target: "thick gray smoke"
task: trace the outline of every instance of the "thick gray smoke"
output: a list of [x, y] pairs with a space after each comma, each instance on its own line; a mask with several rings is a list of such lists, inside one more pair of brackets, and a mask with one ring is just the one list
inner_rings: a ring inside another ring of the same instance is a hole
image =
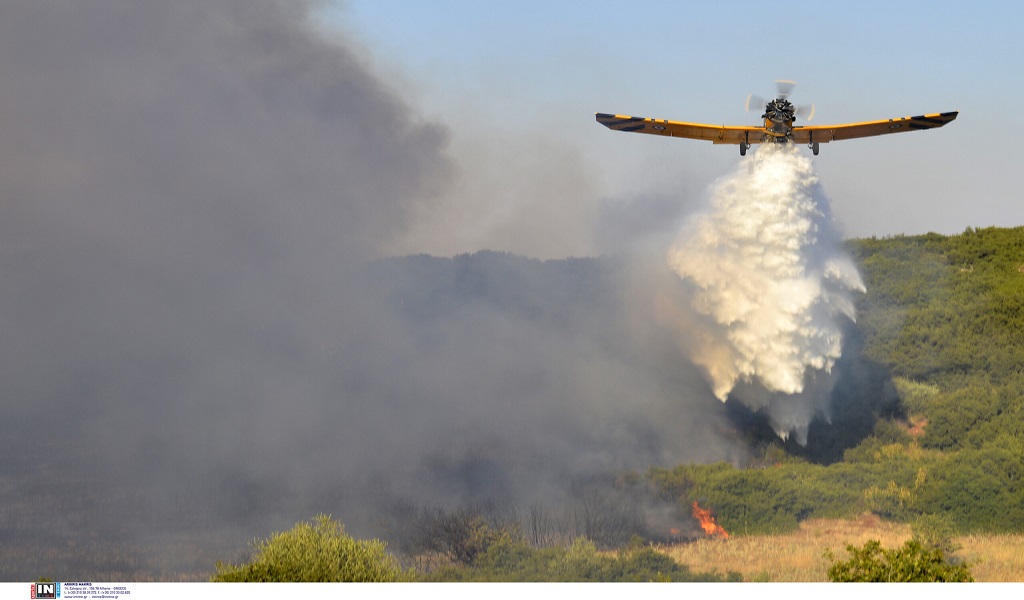
[[[444, 127], [424, 122], [343, 44], [322, 37], [310, 21], [311, 5], [293, 0], [92, 1], [14, 0], [5, 3], [0, 26], [0, 349], [0, 441], [4, 457], [0, 474], [0, 579], [111, 579], [207, 572], [223, 556], [202, 551], [217, 540], [232, 547], [320, 512], [333, 513], [360, 535], [380, 535], [381, 508], [400, 501], [449, 507], [501, 497], [523, 506], [566, 498], [569, 483], [621, 469], [685, 461], [742, 460], [745, 449], [731, 438], [725, 412], [681, 351], [677, 336], [653, 321], [659, 291], [633, 283], [616, 263], [585, 260], [549, 263], [490, 254], [469, 257], [378, 260], [377, 250], [404, 232], [410, 211], [419, 215], [447, 190], [451, 168]], [[132, 550], [135, 562], [108, 562], [119, 539], [165, 549], [162, 556]], [[668, 269], [643, 280], [671, 288]]]
[[704, 370], [716, 396], [725, 402], [731, 395], [755, 410], [763, 410], [781, 438], [794, 434], [803, 444], [812, 418], [822, 414], [827, 420], [834, 380], [830, 374], [842, 352], [844, 321], [856, 319], [852, 293], [866, 291], [854, 263], [843, 251], [811, 161], [795, 147], [770, 145], [760, 148], [748, 163], [743, 163], [713, 186], [710, 209], [691, 220], [670, 252], [669, 261], [674, 271], [692, 288], [692, 317], [686, 320], [684, 333], [691, 341], [692, 360]]

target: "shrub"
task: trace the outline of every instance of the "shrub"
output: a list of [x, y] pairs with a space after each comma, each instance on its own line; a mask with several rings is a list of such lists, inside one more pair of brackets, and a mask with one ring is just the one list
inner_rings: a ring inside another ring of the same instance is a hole
[[879, 541], [871, 539], [861, 549], [849, 544], [846, 548], [850, 558], [844, 562], [834, 562], [829, 569], [828, 574], [830, 581], [837, 582], [970, 582], [974, 580], [966, 566], [953, 564], [947, 561], [942, 550], [938, 548], [926, 548], [918, 540], [909, 540], [900, 548], [891, 550], [883, 549]]
[[912, 525], [913, 539], [917, 540], [924, 548], [936, 548], [942, 550], [943, 554], [952, 560], [955, 552], [959, 551], [962, 547], [954, 540], [956, 532], [951, 519], [942, 515], [922, 515], [913, 521]]
[[922, 513], [947, 515], [958, 531], [1019, 531], [1024, 524], [1024, 452], [1012, 446], [1013, 442], [1000, 440], [1002, 446], [995, 445], [979, 450], [962, 450], [932, 469], [919, 494], [918, 506]]
[[885, 487], [871, 486], [864, 491], [863, 496], [866, 507], [872, 512], [886, 519], [899, 520], [906, 520], [910, 515], [910, 506], [913, 500], [913, 494], [911, 490], [898, 484], [894, 481], [889, 481]]
[[358, 541], [345, 534], [342, 524], [325, 515], [318, 515], [312, 523], [302, 522], [287, 532], [273, 534], [270, 539], [255, 542], [253, 562], [242, 565], [227, 565], [217, 562], [216, 573], [210, 580], [217, 582], [389, 582], [410, 578], [398, 566], [393, 557], [388, 554], [384, 543], [378, 540]]

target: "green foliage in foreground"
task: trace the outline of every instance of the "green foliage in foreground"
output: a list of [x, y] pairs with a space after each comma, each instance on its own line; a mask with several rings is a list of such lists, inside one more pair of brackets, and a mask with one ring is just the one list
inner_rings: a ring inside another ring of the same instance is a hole
[[953, 564], [947, 561], [941, 548], [927, 548], [916, 540], [910, 540], [898, 549], [883, 549], [879, 541], [871, 539], [861, 549], [849, 544], [846, 548], [850, 560], [833, 562], [828, 572], [829, 580], [835, 582], [972, 582], [973, 578], [966, 566]]
[[210, 580], [217, 582], [389, 582], [409, 579], [411, 575], [402, 571], [392, 556], [387, 553], [383, 542], [376, 540], [358, 541], [346, 535], [341, 524], [324, 515], [319, 515], [311, 523], [301, 522], [288, 532], [276, 533], [268, 540], [256, 541], [253, 561], [243, 565], [226, 565], [218, 562], [215, 575]]
[[344, 534], [343, 525], [321, 514], [311, 523], [300, 523], [288, 532], [274, 534], [270, 539], [256, 542], [253, 560], [247, 564], [235, 566], [218, 563], [211, 581], [220, 582], [387, 582], [420, 580], [424, 581], [535, 582], [694, 582], [742, 581], [740, 574], [696, 573], [667, 556], [637, 542], [615, 554], [600, 553], [594, 543], [584, 538], [577, 539], [569, 548], [555, 547], [535, 548], [509, 529], [495, 529], [474, 521], [477, 550], [467, 563], [457, 563], [423, 573], [401, 570], [380, 540], [358, 541]]
[[473, 564], [439, 569], [423, 575], [425, 581], [531, 582], [707, 582], [742, 581], [740, 574], [696, 573], [663, 554], [643, 545], [633, 545], [613, 554], [600, 554], [594, 543], [581, 537], [568, 548], [556, 547], [536, 548], [506, 532], [495, 541]]

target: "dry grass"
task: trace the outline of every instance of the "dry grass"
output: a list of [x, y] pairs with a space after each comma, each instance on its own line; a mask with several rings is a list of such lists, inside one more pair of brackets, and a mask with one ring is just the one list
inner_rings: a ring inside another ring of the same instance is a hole
[[[865, 515], [855, 520], [835, 520], [817, 519], [803, 522], [797, 532], [771, 536], [744, 536], [727, 539], [711, 539], [661, 548], [672, 558], [696, 571], [709, 571], [716, 568], [719, 572], [736, 571], [749, 581], [796, 582], [827, 582], [827, 571], [832, 561], [825, 554], [830, 551], [839, 559], [846, 559], [846, 544], [861, 546], [869, 540], [875, 539], [888, 548], [900, 546], [912, 536], [910, 525], [886, 522], [873, 515]], [[988, 536], [967, 536], [955, 540], [962, 548], [956, 556], [967, 562], [976, 581], [1009, 582], [1024, 582], [1024, 535], [992, 535]]]
[[956, 541], [962, 547], [955, 555], [967, 563], [976, 581], [1005, 582], [1024, 582], [1024, 534], [1001, 534], [999, 535], [974, 535], [959, 537]]

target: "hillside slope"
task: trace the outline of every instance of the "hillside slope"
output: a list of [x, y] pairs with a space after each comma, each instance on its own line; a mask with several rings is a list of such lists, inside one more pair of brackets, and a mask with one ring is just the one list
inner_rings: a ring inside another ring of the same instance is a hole
[[874, 424], [872, 434], [843, 453], [843, 460], [826, 465], [808, 463], [798, 449], [763, 442], [762, 459], [746, 469], [730, 465], [681, 465], [671, 469], [652, 469], [647, 475], [663, 494], [706, 499], [727, 529], [749, 533], [789, 531], [810, 518], [852, 517], [866, 510], [889, 520], [911, 522], [927, 514], [940, 517], [962, 532], [1024, 532], [1024, 228], [1002, 229], [991, 228], [948, 237], [935, 234], [849, 241], [847, 246], [857, 259], [869, 291], [858, 302], [858, 332], [863, 341], [862, 356], [891, 374], [899, 404]]

